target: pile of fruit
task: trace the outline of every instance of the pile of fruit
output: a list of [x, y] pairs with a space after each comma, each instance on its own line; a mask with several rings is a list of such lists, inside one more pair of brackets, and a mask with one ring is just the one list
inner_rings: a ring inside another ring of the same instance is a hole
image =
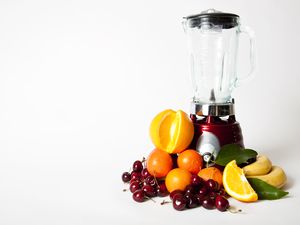
[[172, 203], [175, 210], [181, 210], [193, 208], [201, 206], [207, 209], [212, 209], [216, 208], [221, 211], [233, 211], [229, 204], [228, 197], [232, 197], [243, 202], [253, 202], [259, 199], [279, 199], [289, 193], [280, 189], [286, 182], [286, 175], [282, 168], [273, 165], [267, 156], [263, 155], [258, 155], [256, 151], [249, 149], [244, 149], [237, 145], [233, 144], [223, 146], [220, 151], [215, 161], [213, 166], [205, 165], [201, 156], [196, 150], [188, 149], [194, 134], [194, 128], [192, 123], [187, 114], [182, 111], [165, 110], [157, 115], [153, 120], [150, 127], [150, 133], [151, 139], [156, 148], [150, 153], [146, 160], [138, 160], [133, 163], [131, 172], [124, 172], [122, 175], [122, 181], [129, 184], [129, 189], [132, 193], [133, 199], [137, 202], [143, 202], [148, 199], [153, 200], [155, 196], [164, 197], [169, 196], [171, 201], [162, 200], [161, 204]]

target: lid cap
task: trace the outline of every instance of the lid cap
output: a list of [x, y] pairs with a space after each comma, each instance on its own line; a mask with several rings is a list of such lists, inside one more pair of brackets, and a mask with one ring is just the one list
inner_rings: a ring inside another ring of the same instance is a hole
[[230, 13], [226, 13], [213, 9], [209, 9], [207, 10], [200, 13], [201, 14], [191, 15], [183, 18], [187, 21], [187, 23], [188, 27], [192, 28], [197, 27], [202, 28], [200, 27], [204, 25], [207, 26], [207, 25], [220, 26], [224, 29], [229, 29], [239, 25], [239, 16], [235, 14]]

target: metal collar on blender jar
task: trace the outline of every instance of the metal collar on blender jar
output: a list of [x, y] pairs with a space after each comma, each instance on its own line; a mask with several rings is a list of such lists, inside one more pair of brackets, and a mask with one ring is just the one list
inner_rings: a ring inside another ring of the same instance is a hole
[[216, 26], [221, 26], [223, 30], [224, 29], [229, 29], [239, 25], [239, 16], [235, 14], [230, 13], [226, 13], [213, 9], [209, 9], [207, 10], [200, 13], [201, 14], [192, 15], [185, 17], [184, 18], [187, 27], [192, 28], [196, 27], [199, 28], [203, 26], [211, 25]]
[[191, 114], [197, 115], [200, 116], [216, 116], [220, 117], [233, 115], [235, 114], [234, 103], [234, 99], [232, 99], [231, 102], [221, 103], [213, 103], [203, 104], [199, 102], [193, 101], [192, 100], [191, 107], [191, 111], [190, 109]]

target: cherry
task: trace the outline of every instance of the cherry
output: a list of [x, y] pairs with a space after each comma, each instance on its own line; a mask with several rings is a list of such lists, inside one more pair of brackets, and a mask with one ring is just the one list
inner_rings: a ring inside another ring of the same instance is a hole
[[207, 186], [206, 188], [205, 186], [201, 188], [198, 193], [204, 195], [206, 195], [208, 192]]
[[131, 178], [131, 174], [129, 172], [125, 172], [122, 174], [122, 178], [123, 182], [127, 183], [128, 182], [129, 182]]
[[150, 174], [148, 170], [146, 169], [148, 168], [144, 168], [141, 172], [141, 176], [145, 179], [146, 177], [150, 176]]
[[217, 196], [215, 200], [215, 205], [218, 210], [224, 212], [222, 211], [226, 211], [229, 207], [229, 203], [227, 199], [221, 196]]
[[227, 193], [226, 192], [224, 189], [225, 188], [220, 188], [219, 193], [218, 191], [219, 195], [220, 195], [225, 197]]
[[195, 192], [195, 187], [194, 186], [190, 184], [191, 185], [187, 185], [185, 189], [185, 193], [188, 193], [195, 194], [196, 190]]
[[132, 184], [134, 182], [139, 182], [140, 183], [141, 182], [140, 178], [134, 178], [130, 180], [130, 184]]
[[164, 182], [160, 183], [159, 183], [156, 189], [157, 193], [158, 196], [160, 197], [164, 197], [168, 195], [169, 193]]
[[143, 169], [143, 165], [141, 161], [138, 160], [134, 162], [132, 167], [133, 169], [133, 171], [138, 172], [140, 173]]
[[141, 190], [136, 190], [133, 194], [133, 199], [137, 202], [143, 202], [145, 199], [145, 195], [143, 191]]
[[147, 177], [146, 177], [144, 181], [144, 185], [149, 185], [155, 187], [156, 187], [157, 183], [156, 179], [151, 175]]
[[210, 198], [214, 199], [219, 195], [215, 192], [210, 192], [208, 195]]
[[130, 188], [129, 188], [132, 193], [133, 193], [138, 190], [140, 189], [140, 183], [136, 181], [130, 184]]
[[184, 195], [184, 197], [188, 199], [193, 197], [195, 195], [193, 193], [189, 192], [185, 192]]
[[202, 205], [203, 207], [207, 209], [214, 209], [215, 207], [215, 201], [211, 198], [207, 197], [203, 200]]
[[217, 182], [212, 179], [208, 179], [205, 183], [206, 187], [211, 191], [215, 191], [217, 192], [220, 188], [220, 187], [218, 183], [219, 182]]
[[142, 191], [144, 192], [146, 196], [151, 197], [155, 197], [157, 194], [156, 189], [152, 188], [154, 187], [149, 185], [145, 185], [142, 187]]
[[135, 179], [136, 178], [140, 179], [141, 178], [141, 174], [139, 172], [133, 171], [131, 173], [131, 179]]
[[171, 192], [170, 195], [170, 199], [173, 200], [176, 195], [181, 195], [182, 197], [184, 193], [182, 192], [184, 191], [179, 190], [175, 190]]
[[174, 196], [173, 201], [173, 205], [174, 209], [178, 210], [179, 211], [184, 210], [186, 206], [187, 202], [186, 198], [183, 196], [179, 194], [178, 194]]
[[203, 202], [206, 197], [205, 195], [201, 194], [195, 194], [195, 198], [197, 199], [199, 207], [200, 206], [201, 206]]
[[194, 197], [196, 196], [191, 195], [188, 197], [186, 197], [187, 202], [186, 205], [187, 208], [194, 208], [198, 206], [198, 202], [197, 198]]
[[193, 174], [191, 178], [191, 185], [192, 185], [196, 188], [194, 189], [198, 189], [198, 190], [202, 187], [204, 182], [202, 178], [201, 178], [197, 175]]

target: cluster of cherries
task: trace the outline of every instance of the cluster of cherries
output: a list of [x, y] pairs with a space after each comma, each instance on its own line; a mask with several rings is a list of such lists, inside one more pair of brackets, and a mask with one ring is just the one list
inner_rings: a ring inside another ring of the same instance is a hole
[[202, 206], [207, 209], [212, 209], [216, 208], [221, 211], [225, 211], [229, 208], [229, 204], [225, 190], [215, 181], [211, 179], [205, 181], [197, 175], [192, 175], [192, 179], [191, 184], [186, 187], [184, 191], [176, 190], [170, 193], [170, 197], [172, 201], [174, 209], [181, 211], [187, 208], [193, 208], [197, 207]]
[[[202, 206], [207, 209], [212, 209], [216, 208], [221, 211], [225, 211], [229, 209], [229, 204], [225, 190], [215, 181], [211, 179], [205, 181], [197, 175], [192, 175], [191, 184], [186, 187], [184, 191], [179, 190], [171, 191], [170, 196], [171, 202], [173, 205], [174, 209], [181, 211], [181, 210], [193, 208], [197, 207]], [[148, 199], [150, 199], [157, 196], [162, 197], [169, 195], [169, 193], [163, 180], [158, 180], [150, 174], [141, 161], [137, 160], [133, 164], [131, 173], [125, 171], [122, 175], [122, 180], [126, 183], [130, 182], [129, 190], [133, 193], [132, 198], [137, 202], [143, 202]], [[169, 202], [164, 200], [161, 204], [171, 203]]]
[[147, 168], [144, 168], [142, 162], [138, 160], [133, 163], [132, 170], [134, 170], [130, 173], [125, 171], [122, 175], [122, 181], [126, 183], [130, 182], [129, 190], [133, 193], [133, 199], [138, 202], [142, 202], [148, 199], [150, 199], [157, 196], [162, 197], [166, 197], [169, 193], [165, 185], [164, 181], [159, 181], [148, 172]]

